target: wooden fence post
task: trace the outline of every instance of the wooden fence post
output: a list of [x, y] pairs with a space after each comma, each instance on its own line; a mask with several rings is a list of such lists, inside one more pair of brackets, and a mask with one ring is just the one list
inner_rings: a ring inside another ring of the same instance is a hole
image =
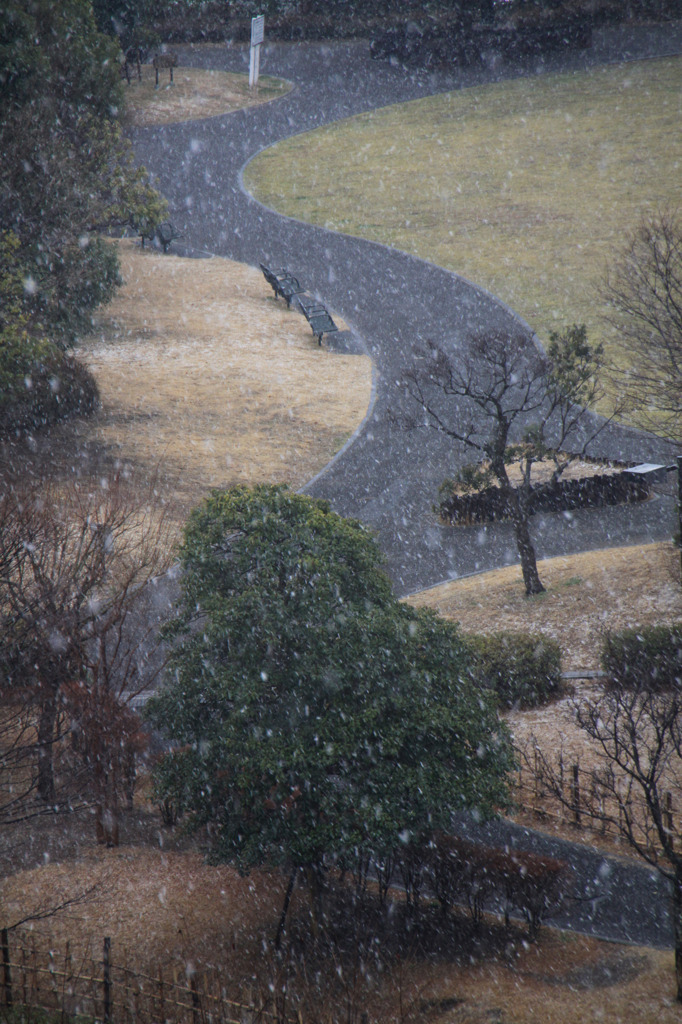
[[111, 941], [110, 937], [105, 937], [103, 951], [103, 996], [104, 1000], [103, 1011], [103, 1016], [105, 1021], [111, 1021], [112, 1002], [111, 993]]
[[190, 980], [190, 986], [192, 1001], [192, 1012], [194, 1024], [199, 1024], [200, 1018], [200, 1001], [195, 974], [192, 974]]
[[9, 945], [8, 930], [4, 927], [0, 933], [0, 942], [2, 949], [3, 973], [4, 1005], [7, 1007], [13, 1007], [11, 971]]
[[158, 969], [159, 993], [159, 1019], [164, 1022], [166, 1018], [165, 1010], [164, 989], [163, 973], [161, 964], [159, 964]]
[[580, 800], [580, 789], [579, 764], [574, 764], [572, 767], [572, 800], [574, 811], [574, 819], [576, 824], [580, 825], [581, 821]]

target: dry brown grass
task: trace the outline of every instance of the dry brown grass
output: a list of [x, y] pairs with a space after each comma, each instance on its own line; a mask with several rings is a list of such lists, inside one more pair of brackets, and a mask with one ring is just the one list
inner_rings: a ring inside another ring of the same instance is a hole
[[408, 601], [414, 605], [431, 607], [448, 618], [457, 619], [464, 631], [485, 632], [504, 629], [538, 632], [555, 639], [562, 647], [564, 671], [599, 669], [599, 646], [604, 631], [669, 621], [682, 618], [682, 590], [680, 586], [680, 552], [670, 542], [608, 549], [540, 561], [538, 568], [547, 592], [532, 598], [525, 597], [520, 567], [512, 566], [447, 583], [411, 596]]
[[159, 70], [159, 86], [155, 87], [155, 71], [151, 65], [142, 65], [142, 79], [138, 80], [136, 71], [131, 71], [131, 83], [125, 87], [126, 104], [124, 114], [124, 122], [137, 127], [146, 127], [200, 119], [223, 114], [265, 102], [283, 95], [291, 89], [290, 83], [266, 76], [261, 76], [258, 85], [250, 90], [247, 75], [220, 71], [181, 67], [174, 68], [172, 84], [167, 70]]
[[27, 473], [102, 475], [118, 469], [148, 479], [157, 473], [163, 494], [176, 503], [180, 518], [212, 487], [224, 487], [240, 483], [285, 482], [298, 487], [320, 470], [362, 421], [371, 396], [371, 363], [368, 357], [336, 354], [318, 345], [303, 317], [274, 296], [258, 270], [221, 259], [189, 259], [142, 249], [128, 240], [118, 244], [125, 283], [111, 304], [99, 314], [95, 332], [77, 352], [93, 371], [101, 388], [102, 408], [96, 417], [63, 425], [35, 441], [31, 451], [25, 447], [6, 454], [5, 467]]
[[[577, 1022], [664, 1024], [680, 1019], [674, 1003], [673, 954], [607, 943], [546, 929], [536, 945], [528, 945], [516, 929], [508, 933], [493, 922], [475, 939], [464, 921], [449, 948], [429, 953], [416, 943], [385, 963], [383, 969], [353, 983], [343, 976], [342, 961], [328, 955], [317, 961], [307, 984], [300, 974], [293, 987], [304, 1006], [340, 1019], [351, 986], [359, 1009], [367, 1010], [370, 1020], [401, 1023], [446, 1019], [453, 1024], [482, 1024], [491, 1020], [511, 1024], [573, 1024]], [[197, 853], [128, 848], [87, 854], [73, 863], [51, 865], [4, 880], [1, 891], [5, 908], [29, 898], [37, 899], [102, 880], [102, 890], [97, 900], [40, 929], [43, 940], [60, 950], [70, 938], [72, 954], [99, 957], [103, 935], [111, 936], [114, 961], [126, 961], [138, 971], [152, 971], [159, 965], [219, 967], [236, 987], [265, 988], [272, 965], [262, 943], [273, 936], [284, 890], [279, 877], [260, 872], [241, 879], [231, 867], [207, 867]], [[291, 909], [305, 923], [308, 905], [301, 893]]]
[[57, 895], [77, 894], [96, 884], [100, 887], [91, 902], [78, 905], [37, 926], [40, 934], [47, 935], [59, 947], [64, 948], [68, 940], [75, 955], [87, 955], [88, 951], [100, 952], [103, 936], [110, 936], [119, 962], [125, 960], [143, 973], [153, 971], [157, 965], [183, 965], [190, 960], [205, 967], [219, 966], [226, 969], [238, 947], [243, 973], [260, 944], [261, 934], [275, 929], [285, 886], [278, 877], [256, 872], [247, 879], [228, 866], [210, 867], [198, 852], [166, 852], [157, 848], [121, 847], [117, 849], [87, 849], [81, 858], [17, 873], [2, 883], [3, 916], [10, 920], [27, 906], [41, 906]]
[[[517, 565], [445, 584], [409, 598], [411, 604], [432, 607], [447, 617], [458, 620], [465, 632], [491, 632], [497, 630], [528, 631], [547, 635], [561, 644], [563, 671], [598, 670], [601, 639], [605, 631], [674, 621], [682, 618], [682, 589], [680, 585], [680, 552], [671, 542], [609, 549], [541, 561], [538, 568], [547, 591], [533, 598], [525, 598], [520, 569]], [[577, 680], [571, 683], [567, 697], [543, 707], [504, 714], [519, 748], [535, 741], [552, 764], [561, 747], [567, 765], [578, 761], [585, 771], [598, 766], [594, 749], [575, 721], [575, 700], [599, 694], [601, 686], [597, 681]], [[581, 839], [627, 854], [627, 848], [592, 833], [580, 835], [571, 826], [548, 819], [546, 826], [572, 839]], [[538, 822], [522, 815], [518, 818], [537, 827]]]

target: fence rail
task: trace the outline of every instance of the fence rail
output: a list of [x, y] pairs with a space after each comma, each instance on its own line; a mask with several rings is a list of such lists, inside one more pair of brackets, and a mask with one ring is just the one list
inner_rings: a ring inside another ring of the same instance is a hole
[[270, 1001], [257, 1002], [233, 998], [223, 977], [216, 971], [180, 976], [178, 971], [159, 966], [154, 974], [145, 974], [115, 963], [112, 958], [111, 939], [104, 938], [101, 960], [72, 955], [69, 943], [63, 953], [40, 947], [34, 937], [25, 938], [1, 929], [0, 934], [0, 1007], [23, 1006], [58, 1013], [63, 1020], [82, 1016], [117, 1024], [137, 1024], [141, 1021], [157, 1021], [171, 1024], [294, 1024]]

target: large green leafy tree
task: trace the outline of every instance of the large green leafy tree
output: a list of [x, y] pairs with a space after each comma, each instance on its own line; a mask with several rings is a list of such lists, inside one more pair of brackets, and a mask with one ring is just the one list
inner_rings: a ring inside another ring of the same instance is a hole
[[263, 863], [306, 869], [312, 879], [332, 862], [353, 866], [357, 858], [383, 857], [409, 841], [422, 842], [434, 829], [448, 829], [453, 811], [474, 808], [485, 817], [507, 801], [506, 774], [511, 762], [510, 748], [490, 694], [480, 692], [470, 680], [467, 651], [456, 627], [427, 612], [417, 612], [395, 600], [374, 541], [358, 522], [341, 518], [325, 502], [290, 493], [286, 488], [261, 486], [213, 493], [189, 518], [182, 549], [182, 609], [175, 628], [177, 642], [172, 679], [148, 709], [153, 721], [179, 743], [157, 773], [158, 796], [181, 803], [197, 828], [209, 823], [213, 858], [236, 863], [242, 871]]
[[0, 243], [3, 259], [0, 305], [0, 361], [3, 373], [12, 375], [13, 359], [8, 349], [23, 346], [25, 357], [38, 366], [45, 362], [40, 352], [31, 350], [47, 341], [69, 346], [88, 325], [91, 310], [111, 296], [119, 278], [115, 253], [96, 232], [144, 215], [153, 221], [163, 217], [164, 203], [147, 182], [145, 172], [134, 165], [131, 147], [122, 135], [117, 119], [123, 100], [116, 43], [96, 29], [89, 0], [3, 0], [0, 22], [0, 146], [4, 157], [0, 165]]

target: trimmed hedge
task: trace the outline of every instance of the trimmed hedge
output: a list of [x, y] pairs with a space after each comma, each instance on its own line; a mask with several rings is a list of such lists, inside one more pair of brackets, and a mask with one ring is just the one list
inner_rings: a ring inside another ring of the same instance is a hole
[[[617, 474], [598, 474], [587, 477], [539, 483], [532, 488], [527, 502], [529, 515], [583, 508], [599, 508], [624, 503], [631, 503], [648, 500], [652, 489], [646, 479], [636, 475], [630, 476], [625, 470]], [[456, 483], [447, 479], [441, 486], [440, 492], [443, 496], [437, 510], [442, 520], [456, 526], [509, 520], [511, 516], [505, 495], [499, 487], [491, 486], [475, 492], [460, 494], [456, 492]]]
[[509, 708], [513, 707], [530, 708], [546, 703], [562, 693], [561, 668], [561, 649], [556, 642], [541, 635], [517, 632], [501, 631], [489, 635], [477, 634], [467, 634], [465, 638], [472, 652], [475, 673], [483, 685], [496, 691], [501, 706]]
[[682, 686], [682, 622], [666, 626], [662, 625], [627, 629], [606, 634], [602, 645], [601, 660], [602, 666], [616, 685], [653, 690], [663, 690]]

